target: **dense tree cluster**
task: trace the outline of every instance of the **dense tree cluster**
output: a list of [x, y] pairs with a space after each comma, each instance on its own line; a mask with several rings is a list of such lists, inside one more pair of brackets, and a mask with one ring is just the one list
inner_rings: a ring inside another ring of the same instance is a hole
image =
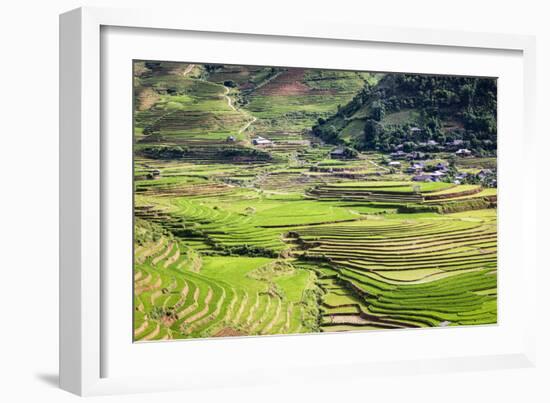
[[142, 155], [149, 158], [158, 159], [180, 159], [188, 152], [187, 148], [178, 146], [158, 145], [141, 148], [139, 151]]
[[246, 158], [258, 160], [269, 160], [272, 158], [270, 153], [265, 151], [253, 148], [241, 147], [236, 147], [234, 148], [225, 148], [220, 150], [220, 155], [226, 158]]

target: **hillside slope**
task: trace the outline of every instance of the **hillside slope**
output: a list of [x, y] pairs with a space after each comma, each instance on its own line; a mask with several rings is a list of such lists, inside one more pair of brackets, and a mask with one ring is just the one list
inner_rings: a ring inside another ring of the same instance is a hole
[[360, 150], [377, 150], [388, 152], [403, 148], [407, 151], [415, 150], [434, 151], [454, 151], [460, 148], [466, 148], [483, 155], [493, 155], [496, 151], [496, 79], [488, 78], [433, 76], [406, 74], [387, 74], [375, 84], [367, 83], [360, 93], [328, 119], [319, 119], [312, 132], [326, 141], [337, 144], [342, 143], [351, 145]]

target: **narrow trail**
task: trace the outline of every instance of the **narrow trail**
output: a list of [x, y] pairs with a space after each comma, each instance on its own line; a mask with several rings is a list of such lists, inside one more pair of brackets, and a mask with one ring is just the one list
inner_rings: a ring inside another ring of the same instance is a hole
[[230, 87], [224, 86], [224, 96], [227, 101], [228, 106], [234, 111], [238, 111], [237, 110], [234, 106], [231, 99], [228, 94], [229, 94], [230, 89], [228, 88]]
[[194, 64], [189, 64], [185, 69], [182, 75], [185, 77], [186, 76], [190, 73], [195, 66]]
[[254, 89], [254, 91], [256, 91], [264, 86], [270, 82], [278, 77], [286, 71], [284, 70], [282, 71], [280, 71], [269, 77], [262, 82], [257, 85]]
[[257, 119], [256, 117], [252, 116], [252, 120], [247, 123], [244, 127], [240, 129], [238, 133], [240, 134], [244, 132], [250, 125], [254, 123]]
[[[228, 95], [230, 91], [229, 87], [224, 86], [224, 96], [227, 101], [228, 106], [234, 111], [238, 111], [237, 110], [233, 104], [231, 97]], [[245, 114], [251, 117], [252, 119], [248, 122], [240, 129], [239, 128], [238, 134], [239, 134], [243, 133], [247, 128], [257, 120], [257, 118], [251, 115]]]

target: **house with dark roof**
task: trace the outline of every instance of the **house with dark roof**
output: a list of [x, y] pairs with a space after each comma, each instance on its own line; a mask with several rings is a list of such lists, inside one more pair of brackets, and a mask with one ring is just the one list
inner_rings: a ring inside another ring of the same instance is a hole
[[404, 159], [409, 155], [403, 151], [399, 150], [399, 151], [394, 152], [390, 154], [390, 157], [393, 159]]
[[411, 127], [409, 131], [411, 135], [416, 135], [422, 133], [422, 129], [418, 127]]
[[477, 173], [477, 177], [481, 179], [485, 177], [493, 174], [493, 171], [490, 169], [482, 169]]
[[421, 174], [413, 177], [412, 180], [418, 182], [432, 182], [433, 180], [432, 176], [431, 176], [427, 174]]
[[343, 148], [336, 148], [336, 149], [331, 150], [329, 154], [330, 158], [335, 159], [342, 159], [346, 158], [345, 151]]
[[459, 156], [467, 156], [471, 155], [471, 151], [467, 149], [458, 149], [455, 154]]
[[427, 158], [427, 155], [424, 153], [419, 151], [415, 151], [408, 154], [407, 153], [407, 158], [410, 160], [415, 160], [413, 159], [422, 160]]

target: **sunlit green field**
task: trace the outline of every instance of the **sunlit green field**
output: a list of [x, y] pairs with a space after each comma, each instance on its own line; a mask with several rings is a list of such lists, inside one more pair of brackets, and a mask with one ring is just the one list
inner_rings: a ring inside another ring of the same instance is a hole
[[[357, 160], [343, 161], [329, 158], [330, 146], [313, 140], [307, 128], [320, 117], [338, 110], [339, 105], [352, 98], [366, 82], [375, 84], [380, 77], [368, 73], [301, 71], [290, 74], [282, 69], [234, 66], [219, 68], [202, 65], [147, 65], [137, 61], [134, 86], [136, 95], [134, 165], [134, 340], [143, 341], [200, 338], [492, 324], [497, 322], [497, 190], [476, 184], [457, 184], [450, 182], [415, 182], [403, 171], [393, 172], [380, 166], [382, 157], [378, 152], [362, 153]], [[253, 147], [252, 138], [272, 132], [275, 144], [266, 148]], [[493, 166], [494, 158], [472, 159], [470, 168]]]

